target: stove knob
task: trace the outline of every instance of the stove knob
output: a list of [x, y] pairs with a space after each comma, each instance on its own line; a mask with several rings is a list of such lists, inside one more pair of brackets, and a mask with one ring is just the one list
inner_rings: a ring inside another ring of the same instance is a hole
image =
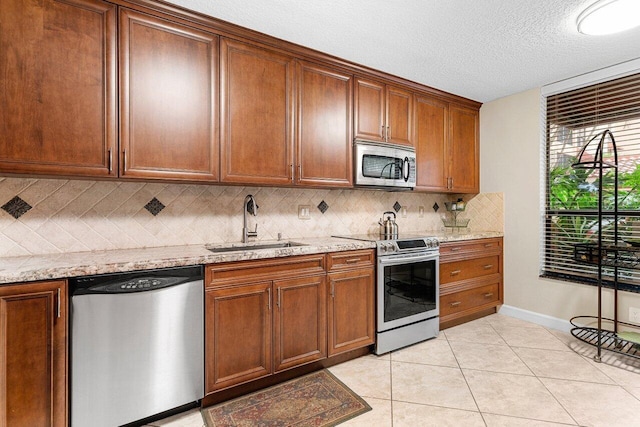
[[395, 247], [393, 243], [388, 243], [387, 242], [386, 247], [387, 252], [395, 252]]
[[384, 244], [380, 244], [378, 250], [380, 253], [384, 253], [386, 252], [386, 248]]

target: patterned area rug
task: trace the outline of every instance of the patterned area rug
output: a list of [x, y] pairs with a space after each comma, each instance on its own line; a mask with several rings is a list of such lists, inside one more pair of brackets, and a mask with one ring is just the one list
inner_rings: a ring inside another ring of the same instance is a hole
[[361, 398], [325, 369], [293, 380], [214, 406], [202, 409], [202, 413], [208, 427], [281, 427], [288, 426], [305, 427], [310, 426], [319, 427], [334, 426], [368, 411], [372, 408]]

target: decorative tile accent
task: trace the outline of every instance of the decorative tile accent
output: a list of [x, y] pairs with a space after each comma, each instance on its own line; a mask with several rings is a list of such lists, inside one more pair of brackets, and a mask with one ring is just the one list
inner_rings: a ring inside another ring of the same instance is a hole
[[20, 218], [23, 215], [33, 207], [18, 196], [16, 196], [1, 207], [4, 210], [16, 219]]
[[436, 201], [432, 207], [435, 213], [436, 212], [438, 211], [440, 207]]
[[328, 210], [329, 206], [323, 199], [318, 205], [317, 207], [323, 215], [327, 210]]
[[394, 210], [397, 212], [399, 212], [402, 207], [399, 203], [397, 200], [393, 206]]
[[144, 208], [149, 211], [152, 215], [157, 216], [165, 207], [165, 205], [159, 201], [155, 196], [154, 198], [145, 205]]

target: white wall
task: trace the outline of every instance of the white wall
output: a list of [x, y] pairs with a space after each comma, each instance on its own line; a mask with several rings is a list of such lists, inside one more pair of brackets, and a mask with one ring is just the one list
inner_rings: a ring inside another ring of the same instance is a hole
[[[535, 89], [483, 104], [480, 114], [481, 165], [481, 192], [504, 192], [504, 260], [505, 304], [526, 310], [566, 320], [577, 315], [597, 315], [597, 289], [592, 286], [539, 278], [539, 253], [541, 245], [541, 198], [540, 194], [542, 170], [541, 161], [541, 148], [542, 118], [540, 89]], [[627, 320], [629, 306], [640, 307], [640, 295], [621, 291], [619, 315], [621, 320]], [[612, 316], [612, 292], [604, 290], [603, 315]]]

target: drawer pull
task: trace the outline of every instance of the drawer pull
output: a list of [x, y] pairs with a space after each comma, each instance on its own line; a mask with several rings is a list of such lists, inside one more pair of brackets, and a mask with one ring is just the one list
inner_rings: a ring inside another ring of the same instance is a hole
[[461, 274], [461, 270], [454, 270], [450, 272], [450, 276], [455, 276], [459, 274], [460, 272]]
[[450, 307], [454, 308], [460, 306], [461, 302], [460, 301], [450, 302]]
[[356, 263], [360, 261], [360, 259], [358, 258], [351, 258], [353, 259], [349, 259], [345, 260], [345, 263], [350, 264]]
[[463, 248], [459, 247], [454, 247], [449, 250], [452, 252], [456, 252], [461, 250]]
[[493, 245], [493, 243], [485, 243], [484, 246], [486, 248], [492, 247]]
[[487, 264], [482, 267], [486, 270], [490, 270], [489, 269], [493, 268], [493, 264]]
[[270, 312], [271, 308], [271, 288], [267, 288], [268, 295], [267, 299], [268, 297], [268, 309]]
[[493, 297], [494, 294], [491, 292], [487, 292], [489, 293], [485, 293], [484, 296], [485, 298], [489, 298]]

